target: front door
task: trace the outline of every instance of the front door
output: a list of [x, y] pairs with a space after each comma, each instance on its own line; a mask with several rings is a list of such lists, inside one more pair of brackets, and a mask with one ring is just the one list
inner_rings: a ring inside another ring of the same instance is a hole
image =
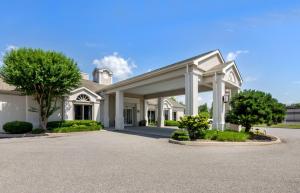
[[124, 111], [124, 125], [127, 126], [133, 126], [133, 108], [125, 108]]

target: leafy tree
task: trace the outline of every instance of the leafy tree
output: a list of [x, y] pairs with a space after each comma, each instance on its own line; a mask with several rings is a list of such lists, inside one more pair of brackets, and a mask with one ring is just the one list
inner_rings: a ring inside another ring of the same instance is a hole
[[204, 133], [209, 127], [208, 121], [209, 115], [208, 113], [199, 113], [198, 115], [194, 116], [185, 116], [180, 118], [179, 123], [179, 128], [185, 129], [188, 131], [190, 139], [193, 140], [201, 138], [204, 136]]
[[60, 53], [52, 51], [44, 51], [40, 49], [20, 48], [6, 53], [3, 59], [4, 64], [0, 69], [0, 75], [6, 83], [16, 86], [17, 90], [26, 95], [32, 95], [37, 102], [39, 107], [38, 111], [39, 113], [39, 117], [40, 127], [46, 130], [48, 119], [58, 108], [57, 105], [57, 101], [64, 95], [69, 93], [73, 89], [79, 85], [81, 76], [76, 63], [71, 59]]
[[293, 103], [295, 104], [287, 105], [287, 108], [300, 108], [300, 103]]
[[231, 110], [227, 113], [226, 120], [227, 121], [234, 124], [238, 124], [244, 126], [246, 132], [249, 132], [252, 126], [256, 124], [265, 124], [270, 125], [279, 123], [283, 121], [285, 116], [285, 106], [277, 101], [276, 99], [272, 98], [271, 94], [265, 93], [260, 91], [252, 90], [245, 90], [232, 97], [230, 104], [231, 104]]
[[208, 113], [209, 111], [207, 104], [208, 103], [204, 103], [204, 104], [199, 106], [198, 109], [198, 113], [199, 113], [203, 112]]

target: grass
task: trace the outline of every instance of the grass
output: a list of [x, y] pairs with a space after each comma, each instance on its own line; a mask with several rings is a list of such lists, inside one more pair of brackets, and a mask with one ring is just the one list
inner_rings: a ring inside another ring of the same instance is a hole
[[258, 125], [255, 126], [257, 127], [264, 127], [277, 128], [281, 128], [296, 129], [300, 129], [300, 123], [282, 123], [280, 124], [279, 124], [268, 126], [264, 124]]
[[242, 132], [230, 131], [227, 130], [223, 131], [212, 130], [208, 130], [205, 132], [204, 139], [208, 140], [225, 141], [240, 142], [244, 142], [250, 138], [251, 137], [249, 133]]
[[170, 120], [165, 120], [164, 123], [165, 126], [179, 126], [179, 122], [178, 121]]

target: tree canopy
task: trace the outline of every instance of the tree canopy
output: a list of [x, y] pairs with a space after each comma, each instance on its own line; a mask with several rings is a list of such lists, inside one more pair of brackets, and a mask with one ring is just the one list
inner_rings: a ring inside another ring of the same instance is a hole
[[45, 51], [41, 49], [21, 48], [6, 53], [3, 58], [4, 65], [0, 68], [0, 75], [6, 83], [16, 86], [17, 90], [26, 95], [33, 95], [39, 106], [40, 124], [43, 129], [46, 129], [47, 122], [50, 115], [54, 113], [58, 108], [56, 104], [57, 100], [79, 85], [81, 76], [80, 77], [80, 72], [75, 61], [61, 53], [53, 51]]
[[270, 125], [279, 123], [284, 120], [286, 110], [284, 105], [278, 102], [277, 99], [274, 99], [271, 94], [259, 91], [253, 90], [245, 90], [232, 97], [230, 102], [231, 106], [231, 110], [227, 113], [226, 120], [231, 123], [241, 125], [245, 127], [247, 133], [253, 125], [258, 124], [265, 124]]
[[202, 104], [204, 105], [199, 105], [198, 108], [198, 113], [205, 112], [205, 113], [209, 113], [209, 109], [207, 103]]

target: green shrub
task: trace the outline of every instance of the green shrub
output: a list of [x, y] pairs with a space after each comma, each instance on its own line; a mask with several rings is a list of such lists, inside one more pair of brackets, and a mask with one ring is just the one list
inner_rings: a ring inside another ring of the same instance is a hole
[[21, 134], [26, 133], [32, 131], [33, 125], [31, 123], [22, 121], [14, 121], [12, 122], [8, 122], [3, 125], [3, 130], [8, 133], [15, 134]]
[[84, 125], [78, 125], [74, 124], [74, 125], [67, 127], [60, 127], [52, 129], [52, 132], [59, 133], [77, 132], [88, 131], [94, 131], [99, 130], [101, 129], [101, 125], [96, 125], [98, 124], [92, 125], [88, 125], [90, 126]]
[[94, 126], [100, 126], [100, 128], [103, 128], [103, 126], [101, 122], [99, 122], [92, 120], [66, 120], [62, 121], [56, 121], [48, 122], [47, 127], [47, 129], [51, 130], [55, 128], [68, 127], [70, 127], [76, 125]]
[[45, 130], [40, 128], [35, 128], [37, 129], [33, 129], [31, 133], [34, 134], [41, 134], [45, 132]]
[[187, 130], [179, 129], [175, 131], [174, 131], [171, 136], [172, 139], [182, 141], [186, 141], [190, 140], [189, 134]]
[[146, 126], [147, 122], [146, 120], [143, 120], [139, 121], [139, 126]]
[[179, 126], [179, 122], [174, 120], [165, 120], [164, 123], [165, 126]]
[[204, 139], [212, 140], [223, 141], [224, 141], [243, 142], [250, 138], [250, 134], [245, 132], [230, 131], [226, 130], [224, 131], [212, 130], [208, 130], [205, 132]]
[[190, 139], [193, 140], [200, 139], [204, 137], [205, 131], [209, 128], [208, 117], [209, 119], [209, 114], [207, 113], [199, 113], [198, 115], [194, 116], [185, 116], [180, 118], [179, 124], [179, 128], [185, 129], [188, 131]]

